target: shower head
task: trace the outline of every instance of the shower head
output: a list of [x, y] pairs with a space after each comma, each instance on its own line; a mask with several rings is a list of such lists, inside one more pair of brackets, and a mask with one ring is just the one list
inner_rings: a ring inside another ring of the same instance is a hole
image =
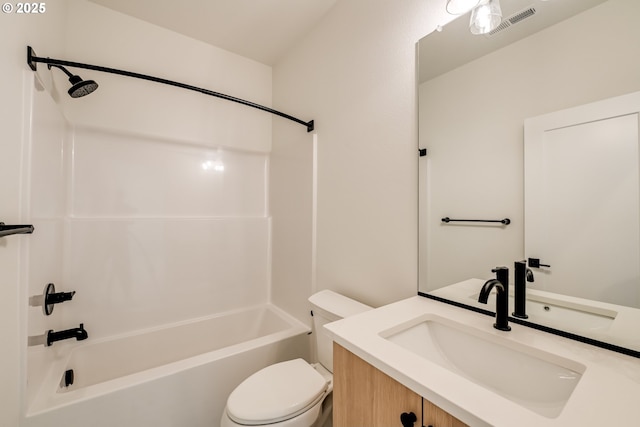
[[93, 80], [83, 80], [79, 75], [74, 75], [68, 71], [65, 67], [58, 65], [53, 64], [49, 64], [46, 66], [50, 69], [53, 67], [60, 68], [69, 78], [69, 82], [73, 85], [68, 91], [69, 95], [73, 98], [77, 98], [85, 96], [93, 92], [98, 88], [98, 84]]
[[78, 76], [76, 75], [68, 80], [72, 83], [72, 87], [68, 91], [69, 95], [74, 98], [82, 97], [91, 93], [98, 88], [98, 84], [93, 80], [83, 80]]

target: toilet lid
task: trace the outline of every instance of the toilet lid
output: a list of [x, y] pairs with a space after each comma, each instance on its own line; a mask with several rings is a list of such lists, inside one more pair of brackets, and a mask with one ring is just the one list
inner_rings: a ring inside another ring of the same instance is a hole
[[232, 420], [240, 424], [251, 425], [267, 424], [289, 419], [303, 412], [318, 401], [327, 388], [328, 381], [303, 359], [296, 359], [269, 366], [255, 373], [242, 382], [230, 395], [227, 402], [227, 413]]

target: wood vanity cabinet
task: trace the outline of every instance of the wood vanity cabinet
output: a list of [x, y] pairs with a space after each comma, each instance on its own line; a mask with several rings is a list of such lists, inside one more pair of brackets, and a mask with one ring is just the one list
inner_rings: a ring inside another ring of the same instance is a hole
[[338, 344], [334, 343], [334, 365], [333, 378], [334, 382], [333, 401], [333, 427], [403, 427], [401, 420], [401, 413], [414, 413], [417, 418], [414, 424], [405, 424], [417, 427], [425, 426], [440, 427], [468, 427], [467, 425], [404, 386]]

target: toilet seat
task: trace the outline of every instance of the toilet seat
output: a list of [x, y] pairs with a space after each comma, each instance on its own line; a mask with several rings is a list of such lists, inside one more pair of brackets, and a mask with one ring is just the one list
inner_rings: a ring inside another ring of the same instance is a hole
[[311, 408], [323, 398], [328, 386], [328, 381], [314, 368], [302, 359], [294, 359], [269, 366], [255, 373], [242, 382], [230, 395], [227, 402], [227, 413], [230, 419], [239, 424], [248, 425], [259, 425], [270, 424], [286, 420], [297, 416]]

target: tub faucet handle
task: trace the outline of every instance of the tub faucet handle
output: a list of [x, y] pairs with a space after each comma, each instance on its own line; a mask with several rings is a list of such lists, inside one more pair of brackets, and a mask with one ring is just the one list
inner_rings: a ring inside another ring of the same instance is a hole
[[49, 283], [45, 288], [43, 296], [44, 298], [43, 308], [44, 314], [48, 316], [48, 315], [52, 314], [55, 305], [63, 302], [72, 300], [73, 296], [75, 295], [75, 291], [67, 292], [55, 292], [55, 286], [53, 283]]

